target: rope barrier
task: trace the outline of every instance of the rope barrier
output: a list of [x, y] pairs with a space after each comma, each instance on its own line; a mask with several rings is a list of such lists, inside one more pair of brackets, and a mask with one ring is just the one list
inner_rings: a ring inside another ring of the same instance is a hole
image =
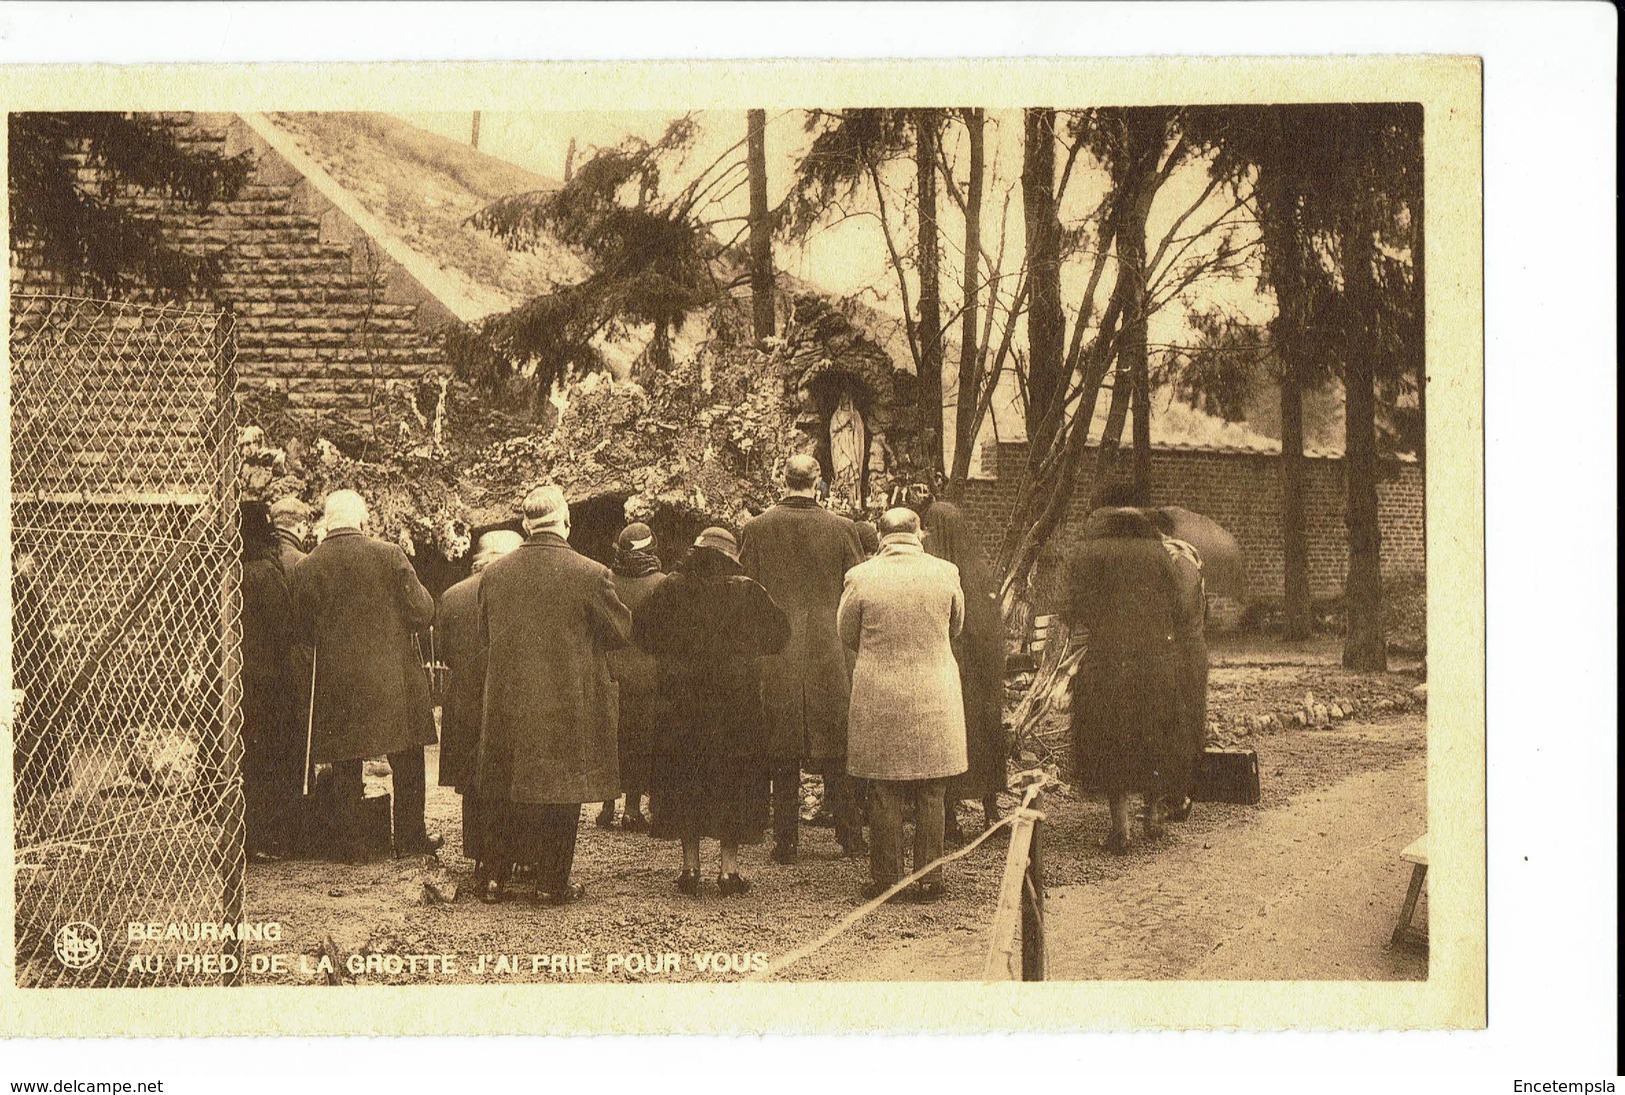
[[819, 951], [867, 917], [910, 885], [942, 866], [967, 856], [999, 830], [1022, 822], [1030, 829], [1032, 822], [1044, 819], [1044, 814], [1031, 808], [1031, 804], [1042, 789], [1043, 781], [1039, 780], [1029, 785], [1024, 794], [1022, 804], [961, 848], [940, 857], [899, 880], [882, 893], [850, 912], [833, 927], [813, 941], [782, 956], [761, 970], [744, 979], [748, 981], [766, 981], [796, 963]]

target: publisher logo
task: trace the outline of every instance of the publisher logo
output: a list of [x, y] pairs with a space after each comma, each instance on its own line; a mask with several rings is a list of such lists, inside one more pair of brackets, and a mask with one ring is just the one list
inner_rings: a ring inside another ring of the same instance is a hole
[[55, 934], [54, 951], [61, 964], [70, 969], [86, 969], [96, 962], [102, 952], [100, 931], [87, 922], [78, 921], [65, 924]]

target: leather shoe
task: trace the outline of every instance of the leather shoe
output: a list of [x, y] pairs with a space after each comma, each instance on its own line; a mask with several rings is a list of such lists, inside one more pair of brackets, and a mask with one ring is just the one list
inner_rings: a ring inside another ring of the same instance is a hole
[[437, 834], [433, 835], [426, 835], [397, 844], [395, 851], [396, 859], [414, 855], [432, 855], [439, 851], [444, 845], [444, 837]]
[[776, 843], [773, 848], [770, 857], [774, 862], [783, 865], [787, 865], [795, 863], [798, 857], [797, 845], [793, 843]]
[[697, 896], [699, 892], [699, 878], [697, 872], [685, 870], [677, 877], [676, 886], [679, 893], [690, 896]]
[[718, 880], [719, 893], [723, 896], [743, 895], [751, 889], [749, 881], [737, 873], [719, 875]]
[[505, 897], [503, 886], [501, 882], [495, 879], [487, 879], [481, 883], [478, 893], [479, 902], [490, 905], [500, 903]]
[[579, 900], [585, 896], [586, 890], [582, 883], [568, 883], [561, 891], [545, 892], [539, 891], [536, 895], [536, 900], [542, 904], [552, 906], [564, 906]]
[[944, 882], [918, 882], [913, 887], [913, 899], [919, 903], [931, 903], [942, 899], [945, 895]]

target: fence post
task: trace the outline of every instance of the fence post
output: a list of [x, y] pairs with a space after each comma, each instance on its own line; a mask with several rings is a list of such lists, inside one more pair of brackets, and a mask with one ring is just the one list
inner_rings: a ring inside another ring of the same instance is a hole
[[[217, 317], [214, 327], [215, 406], [212, 428], [216, 466], [215, 506], [223, 541], [230, 552], [223, 569], [219, 597], [219, 636], [221, 659], [220, 721], [222, 774], [228, 790], [218, 798], [217, 861], [222, 887], [223, 920], [236, 925], [242, 922], [245, 878], [246, 824], [243, 778], [244, 747], [242, 728], [241, 648], [240, 636], [242, 609], [238, 498], [238, 450], [236, 433], [234, 336], [232, 315], [228, 312]], [[240, 932], [234, 932], [227, 952], [236, 959], [234, 970], [222, 976], [225, 986], [238, 986], [244, 981], [246, 954]]]
[[[1042, 819], [1035, 819], [1032, 825], [1032, 833], [1023, 885], [1021, 909], [1022, 981], [1041, 981], [1046, 979], [1047, 952], [1046, 947], [1044, 913], [1044, 882], [1042, 848], [1044, 827]], [[1035, 810], [1042, 810], [1043, 798], [1041, 792], [1032, 805]]]

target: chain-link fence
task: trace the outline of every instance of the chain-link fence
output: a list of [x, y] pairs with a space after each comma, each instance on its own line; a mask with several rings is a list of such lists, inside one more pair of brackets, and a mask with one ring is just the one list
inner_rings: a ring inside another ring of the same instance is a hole
[[[230, 318], [189, 305], [154, 306], [53, 296], [13, 295], [10, 327], [13, 737], [18, 983], [23, 986], [142, 985], [235, 982], [241, 947], [220, 926], [241, 921], [243, 870], [240, 716], [240, 613], [236, 437]], [[215, 954], [193, 968], [181, 954]]]

